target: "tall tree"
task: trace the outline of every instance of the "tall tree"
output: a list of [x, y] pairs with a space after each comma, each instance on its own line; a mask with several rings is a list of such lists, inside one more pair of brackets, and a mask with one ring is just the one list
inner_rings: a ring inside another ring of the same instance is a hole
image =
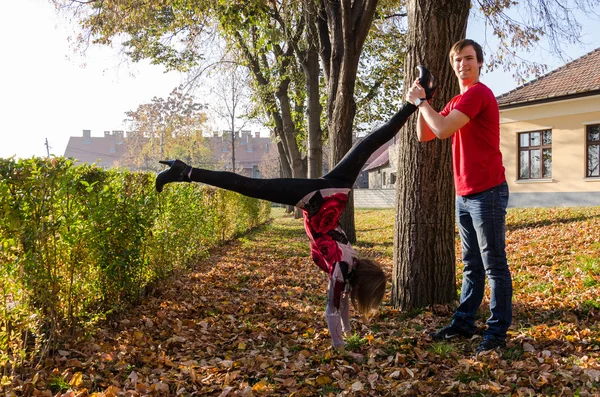
[[[449, 302], [455, 299], [455, 275], [453, 189], [450, 140], [419, 143], [416, 139], [416, 123], [410, 121], [403, 132], [397, 136], [398, 152], [396, 225], [394, 243], [394, 265], [392, 279], [392, 302], [403, 309], [421, 307], [434, 302]], [[433, 107], [439, 108], [459, 92], [447, 55], [453, 43], [465, 37], [469, 12], [469, 0], [458, 0], [450, 2], [441, 0], [407, 2], [408, 28], [406, 67], [408, 81], [414, 81], [416, 64], [426, 65], [442, 83], [434, 98]]]
[[271, 117], [272, 127], [279, 142], [278, 146], [286, 156], [280, 157], [289, 162], [281, 168], [292, 172], [287, 176], [303, 177], [307, 173], [298, 136], [304, 129], [294, 111], [299, 110], [295, 98], [302, 96], [306, 88], [298, 86], [294, 75], [298, 73], [298, 66], [293, 57], [293, 50], [286, 41], [270, 7], [278, 7], [281, 2], [257, 2], [253, 1], [235, 2], [224, 0], [212, 2], [198, 2], [194, 0], [151, 0], [141, 3], [136, 0], [92, 0], [83, 2], [76, 0], [50, 0], [60, 8], [72, 13], [83, 28], [83, 33], [80, 37], [82, 47], [86, 48], [90, 42], [94, 44], [109, 45], [116, 41], [124, 48], [124, 53], [134, 61], [149, 59], [154, 63], [164, 65], [166, 69], [193, 72], [206, 70], [210, 64], [221, 64], [219, 60], [206, 60], [212, 49], [206, 48], [206, 39], [214, 37], [216, 31], [223, 36], [240, 62], [248, 67], [254, 79], [255, 98], [262, 103], [262, 109]]
[[[327, 125], [330, 143], [330, 169], [339, 162], [351, 147], [352, 143], [352, 130], [356, 109], [356, 105], [354, 96], [358, 65], [365, 41], [374, 17], [378, 1], [374, 0], [357, 1], [347, 0], [321, 0], [318, 24], [320, 43], [320, 53], [326, 85], [326, 105]], [[356, 242], [356, 236], [354, 220], [353, 195], [350, 194], [347, 206], [340, 220], [341, 226], [346, 232], [349, 241]]]
[[[321, 117], [322, 111], [319, 79], [320, 77], [317, 22], [318, 18], [318, 10], [314, 0], [303, 0], [300, 4], [299, 18], [296, 24], [285, 22], [283, 16], [276, 8], [275, 17], [286, 31], [289, 45], [294, 51], [305, 77], [306, 93], [307, 137], [307, 178], [317, 178], [323, 176], [323, 135], [321, 125]], [[295, 32], [288, 27], [296, 25]]]
[[[306, 178], [306, 158], [301, 147], [302, 137], [305, 130], [304, 103], [306, 88], [300, 82], [300, 70], [294, 54], [294, 47], [298, 48], [297, 42], [302, 34], [303, 25], [294, 14], [286, 11], [286, 1], [269, 3], [233, 3], [225, 2], [219, 9], [220, 25], [224, 35], [238, 52], [254, 79], [255, 97], [264, 113], [268, 115], [279, 154], [282, 177]], [[297, 211], [295, 216], [299, 217], [301, 213]]]

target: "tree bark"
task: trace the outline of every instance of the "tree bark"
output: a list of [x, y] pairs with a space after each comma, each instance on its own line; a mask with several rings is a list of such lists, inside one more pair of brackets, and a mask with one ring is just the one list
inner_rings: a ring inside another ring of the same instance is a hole
[[292, 171], [292, 176], [295, 178], [306, 178], [305, 168], [302, 161], [301, 154], [296, 141], [296, 130], [292, 116], [292, 110], [290, 104], [290, 99], [288, 94], [289, 88], [289, 79], [286, 79], [280, 83], [279, 89], [276, 94], [280, 108], [281, 116], [283, 124], [283, 130], [280, 136], [286, 150]]
[[[454, 190], [452, 172], [451, 139], [419, 143], [416, 137], [416, 113], [397, 137], [398, 162], [397, 177], [397, 206], [395, 227], [392, 284], [392, 304], [403, 311], [436, 303], [449, 303], [456, 299]], [[439, 110], [458, 92], [458, 84], [447, 56], [452, 45], [465, 37], [470, 4], [470, 0], [459, 0], [451, 2], [440, 0], [411, 0], [407, 2], [408, 20], [408, 47], [406, 65], [405, 91], [417, 77], [415, 67], [419, 64], [425, 65], [441, 83], [432, 102], [433, 107]]]
[[[292, 171], [289, 162], [287, 161], [285, 151], [282, 143], [279, 139], [276, 144], [278, 150], [279, 156], [280, 168], [281, 172], [280, 177], [285, 178], [292, 178]], [[294, 211], [294, 207], [290, 205], [285, 206], [286, 213], [291, 213]], [[276, 132], [273, 133], [277, 136], [279, 134]]]
[[308, 131], [308, 178], [318, 178], [323, 176], [323, 145], [321, 123], [320, 123], [322, 108], [320, 101], [319, 80], [319, 62], [317, 21], [317, 10], [313, 0], [307, 0], [305, 13], [306, 19], [306, 33], [307, 49], [301, 62], [306, 77], [307, 99]]

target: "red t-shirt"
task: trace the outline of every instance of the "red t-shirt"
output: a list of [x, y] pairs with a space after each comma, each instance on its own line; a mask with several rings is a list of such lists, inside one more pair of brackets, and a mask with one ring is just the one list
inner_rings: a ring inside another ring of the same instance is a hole
[[499, 108], [496, 100], [491, 90], [479, 81], [465, 92], [454, 97], [439, 114], [446, 116], [455, 109], [468, 116], [471, 120], [456, 132], [452, 137], [453, 165], [455, 186], [457, 195], [464, 196], [481, 192], [496, 186], [505, 181], [505, 171], [500, 150]]

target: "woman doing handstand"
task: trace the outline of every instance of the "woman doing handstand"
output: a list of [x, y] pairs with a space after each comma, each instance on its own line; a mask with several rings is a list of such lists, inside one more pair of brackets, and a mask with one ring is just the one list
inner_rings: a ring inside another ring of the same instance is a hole
[[[343, 350], [344, 343], [341, 334], [350, 332], [349, 309], [349, 299], [365, 318], [380, 305], [385, 292], [386, 282], [384, 273], [377, 263], [367, 259], [359, 259], [339, 224], [340, 216], [347, 202], [349, 192], [368, 158], [380, 147], [392, 138], [417, 109], [415, 105], [404, 103], [398, 112], [385, 124], [377, 128], [355, 145], [329, 173], [318, 179], [285, 178], [263, 179], [250, 178], [233, 173], [194, 168], [179, 160], [159, 161], [171, 167], [156, 176], [156, 191], [161, 192], [165, 184], [173, 182], [199, 182], [234, 191], [247, 196], [298, 207], [303, 211], [305, 229], [310, 241], [312, 260], [330, 277], [327, 296], [326, 318], [334, 349]], [[426, 90], [427, 99], [431, 98], [435, 89], [432, 76], [424, 67], [418, 66], [420, 83]]]

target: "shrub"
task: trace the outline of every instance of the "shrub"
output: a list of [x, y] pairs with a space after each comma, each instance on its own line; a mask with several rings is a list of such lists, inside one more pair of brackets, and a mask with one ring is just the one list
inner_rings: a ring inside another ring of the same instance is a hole
[[196, 184], [172, 184], [159, 195], [154, 191], [154, 174], [114, 169], [104, 170], [92, 165], [75, 166], [72, 160], [61, 158], [44, 159], [33, 158], [25, 160], [0, 159], [0, 207], [4, 214], [0, 229], [0, 364], [12, 371], [33, 357], [42, 355], [59, 336], [74, 333], [76, 329], [90, 325], [110, 312], [138, 299], [150, 284], [192, 264], [211, 248], [268, 220], [270, 216], [270, 203], [248, 198], [235, 193]]

